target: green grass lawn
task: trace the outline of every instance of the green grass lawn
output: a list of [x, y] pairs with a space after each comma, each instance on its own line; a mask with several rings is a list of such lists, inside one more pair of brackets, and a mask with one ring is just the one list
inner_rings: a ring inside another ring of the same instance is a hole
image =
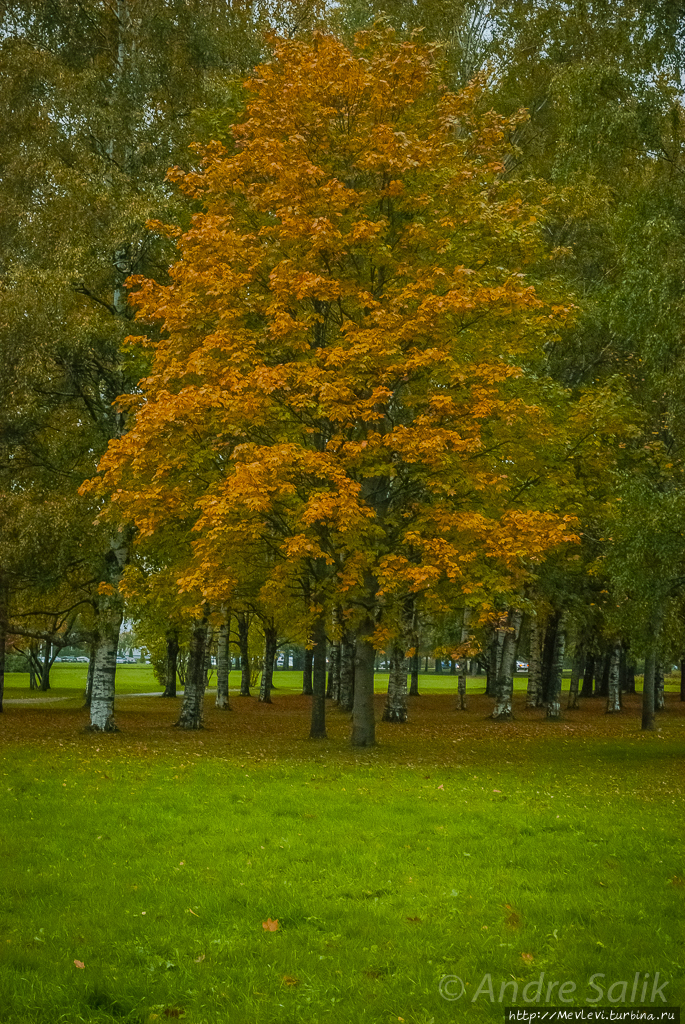
[[[76, 700], [82, 699], [86, 683], [87, 664], [55, 664], [51, 671], [51, 689], [46, 692], [29, 690], [29, 673], [6, 673], [5, 699], [44, 699], [48, 697], [70, 697]], [[116, 687], [119, 694], [159, 692], [161, 688], [154, 678], [151, 665], [117, 665]], [[452, 675], [421, 674], [420, 679], [420, 690], [430, 693], [452, 693], [456, 691], [457, 679]], [[286, 693], [301, 693], [301, 672], [290, 671], [275, 671], [274, 680], [278, 691]], [[468, 691], [483, 692], [485, 687], [485, 675], [468, 679]], [[376, 692], [387, 691], [388, 673], [378, 672], [375, 679]], [[513, 689], [519, 693], [527, 688], [527, 675], [515, 675]], [[679, 691], [679, 681], [674, 677], [668, 677], [665, 688], [669, 692]], [[239, 673], [234, 670], [230, 678], [231, 688], [239, 687]], [[211, 674], [210, 687], [215, 684], [215, 673]], [[638, 682], [638, 692], [641, 688], [641, 678]]]
[[[379, 747], [355, 752], [348, 745], [348, 716], [329, 708], [329, 740], [307, 741], [308, 700], [289, 691], [300, 685], [296, 674], [277, 673], [273, 707], [234, 697], [232, 712], [219, 712], [207, 698], [207, 731], [187, 734], [170, 729], [181, 702], [131, 697], [118, 701], [120, 734], [84, 734], [88, 713], [81, 709], [84, 669], [65, 665], [56, 670], [54, 695], [76, 695], [53, 705], [10, 705], [0, 719], [0, 841], [0, 1021], [4, 1024], [141, 1024], [178, 1018], [188, 1024], [453, 1024], [457, 1021], [503, 1021], [504, 1005], [560, 1006], [559, 987], [569, 1006], [631, 1006], [651, 1003], [656, 972], [668, 1006], [685, 1003], [682, 959], [685, 885], [682, 759], [685, 717], [674, 697], [656, 735], [639, 733], [639, 698], [632, 698], [625, 717], [605, 716], [597, 701], [551, 725], [519, 703], [515, 723], [491, 723], [486, 697], [471, 696], [468, 714], [455, 713], [452, 699], [429, 688], [450, 678], [427, 677], [406, 726], [378, 724]], [[150, 668], [124, 665], [118, 679], [132, 693], [152, 689]]]

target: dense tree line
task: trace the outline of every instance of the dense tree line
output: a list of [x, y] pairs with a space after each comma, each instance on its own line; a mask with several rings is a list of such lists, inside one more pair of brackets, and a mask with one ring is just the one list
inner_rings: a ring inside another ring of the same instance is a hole
[[92, 728], [111, 729], [116, 653], [124, 614], [135, 619], [172, 697], [180, 652], [186, 682], [179, 726], [200, 727], [209, 651], [216, 650], [219, 706], [227, 706], [230, 650], [240, 651], [244, 695], [260, 674], [260, 699], [269, 702], [275, 653], [284, 642], [304, 649], [304, 691], [312, 694], [312, 736], [325, 735], [325, 696], [353, 713], [353, 743], [373, 743], [373, 672], [378, 650], [391, 665], [385, 718], [406, 721], [408, 685], [416, 693], [419, 654], [451, 661], [464, 709], [467, 658], [481, 661], [497, 718], [509, 718], [516, 653], [530, 659], [528, 704], [559, 718], [564, 657], [572, 661], [569, 705], [598, 692], [614, 714], [644, 659], [643, 728], [652, 728], [667, 665], [682, 656], [683, 532], [682, 11], [673, 3], [416, 3], [348, 4], [270, 6], [166, 2], [64, 3], [4, 5], [0, 58], [6, 141], [2, 154], [0, 270], [2, 374], [0, 650], [27, 648], [44, 685], [59, 647], [78, 642], [90, 646], [89, 698]]

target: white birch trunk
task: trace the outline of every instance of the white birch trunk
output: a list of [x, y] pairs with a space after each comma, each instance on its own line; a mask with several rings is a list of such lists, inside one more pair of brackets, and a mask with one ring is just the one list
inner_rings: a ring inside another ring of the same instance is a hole
[[533, 708], [539, 706], [539, 698], [542, 686], [542, 634], [537, 614], [531, 617], [530, 632], [529, 670], [526, 703], [526, 707]]
[[523, 614], [521, 609], [512, 609], [508, 617], [508, 629], [503, 640], [501, 660], [497, 682], [496, 704], [491, 717], [497, 720], [510, 720], [513, 716], [512, 707], [513, 677]]
[[183, 702], [179, 719], [175, 726], [188, 730], [198, 730], [203, 728], [203, 708], [206, 676], [205, 671], [205, 655], [207, 631], [206, 619], [195, 623], [191, 636], [188, 665], [185, 685]]
[[609, 671], [607, 704], [606, 713], [609, 714], [621, 712], [620, 686], [620, 667], [621, 647], [620, 643], [614, 645], [612, 650]]
[[407, 685], [408, 665], [403, 649], [400, 645], [394, 644], [391, 650], [389, 678], [387, 698], [382, 721], [401, 723], [407, 722], [407, 703], [408, 689]]
[[116, 662], [120, 629], [123, 618], [123, 610], [118, 601], [114, 606], [106, 610], [101, 609], [98, 619], [98, 638], [96, 642], [93, 671], [92, 694], [90, 704], [90, 730], [95, 731], [109, 732], [118, 731], [113, 718], [115, 687]]
[[229, 709], [230, 644], [230, 632], [229, 627], [230, 613], [225, 613], [225, 618], [218, 629], [217, 650], [217, 684], [216, 707], [222, 709]]
[[[466, 688], [467, 682], [468, 660], [463, 654], [459, 664], [459, 670], [457, 688], [458, 699], [457, 700], [457, 710], [466, 711]], [[471, 614], [471, 609], [465, 606], [464, 611], [461, 632], [461, 644], [463, 645], [468, 641], [470, 633], [469, 625]]]

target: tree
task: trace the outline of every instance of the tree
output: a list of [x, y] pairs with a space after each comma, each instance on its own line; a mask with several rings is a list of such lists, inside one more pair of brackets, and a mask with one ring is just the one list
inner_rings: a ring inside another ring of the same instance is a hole
[[[513, 481], [520, 452], [530, 458], [532, 421], [543, 438], [553, 429], [521, 365], [566, 323], [569, 305], [544, 301], [525, 274], [542, 258], [536, 186], [505, 183], [502, 173], [508, 138], [524, 115], [504, 118], [484, 109], [478, 82], [457, 94], [443, 91], [430, 48], [397, 40], [382, 28], [359, 35], [354, 53], [334, 37], [315, 33], [312, 42], [275, 42], [273, 62], [260, 67], [250, 83], [246, 118], [234, 126], [232, 151], [216, 142], [202, 150], [202, 170], [169, 174], [202, 209], [178, 241], [179, 257], [167, 286], [139, 276], [130, 280], [140, 321], [161, 325], [159, 340], [147, 339], [153, 364], [137, 395], [119, 399], [132, 424], [127, 435], [112, 441], [100, 465], [99, 487], [143, 538], [163, 529], [172, 517], [193, 520], [193, 563], [179, 582], [211, 603], [225, 598], [252, 548], [273, 552], [270, 587], [286, 593], [293, 576], [318, 576], [326, 601], [340, 604], [357, 638], [352, 743], [374, 743], [373, 674], [375, 654], [411, 593], [422, 593], [443, 607], [447, 593], [469, 593], [474, 603], [518, 592], [530, 573], [531, 560], [571, 535], [565, 517], [529, 506]], [[157, 224], [158, 233], [179, 237], [179, 230]]]

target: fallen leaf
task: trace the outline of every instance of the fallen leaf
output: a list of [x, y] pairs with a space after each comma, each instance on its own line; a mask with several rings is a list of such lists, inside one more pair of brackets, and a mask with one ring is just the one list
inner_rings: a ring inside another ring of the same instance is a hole
[[300, 983], [298, 979], [292, 976], [284, 975], [282, 980], [285, 985], [291, 987], [296, 986]]
[[76, 967], [80, 969], [84, 969], [85, 968], [85, 964], [84, 963], [80, 961], [75, 959], [73, 962]]
[[194, 960], [195, 963], [199, 963], [205, 960], [205, 954], [203, 953], [196, 958]]
[[269, 917], [267, 920], [262, 922], [262, 926], [265, 931], [274, 932], [278, 930], [279, 926], [278, 919], [273, 920]]
[[533, 955], [528, 953], [521, 953], [521, 957], [524, 961], [528, 963], [533, 963], [534, 959]]
[[420, 917], [416, 916], [417, 917], [407, 917], [407, 921], [415, 923], [415, 922], [419, 922], [421, 921]]
[[199, 916], [192, 908], [188, 908], [188, 911], [186, 911], [190, 913], [194, 916], [199, 917]]
[[493, 793], [501, 793], [501, 790], [497, 789], [493, 789]]
[[438, 789], [439, 790], [444, 790], [444, 786], [445, 785], [441, 784], [437, 787]]

